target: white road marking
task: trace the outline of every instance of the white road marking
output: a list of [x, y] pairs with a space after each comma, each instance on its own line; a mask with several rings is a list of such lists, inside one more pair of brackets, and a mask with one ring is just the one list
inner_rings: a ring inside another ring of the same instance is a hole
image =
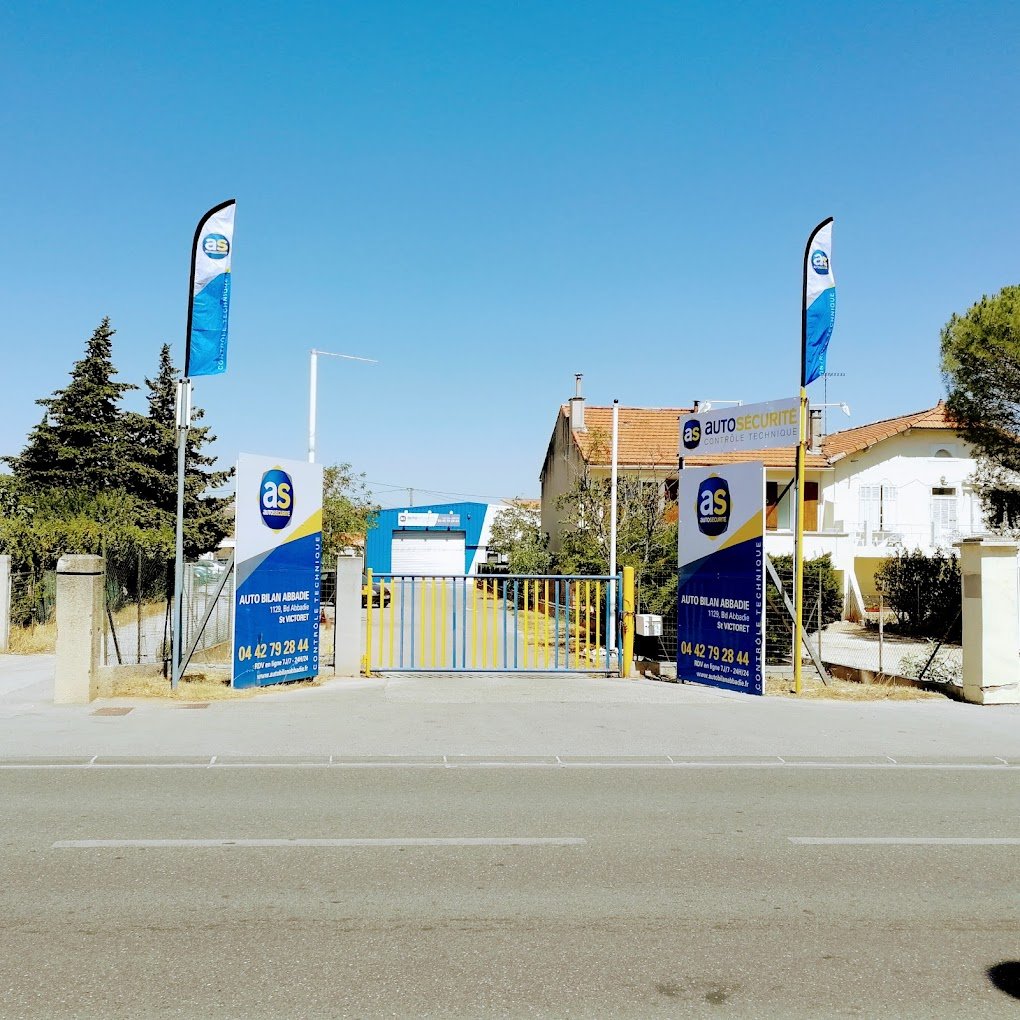
[[137, 762], [98, 761], [98, 756], [79, 764], [41, 761], [0, 762], [0, 772], [9, 771], [59, 770], [66, 771], [201, 769], [220, 771], [243, 769], [438, 769], [570, 769], [574, 770], [597, 769], [742, 770], [799, 769], [841, 771], [869, 770], [888, 771], [1017, 771], [1020, 767], [1020, 758], [1013, 758], [1010, 765], [1002, 759], [984, 764], [971, 762], [891, 762], [887, 763], [814, 760], [810, 761], [741, 761], [695, 761], [672, 758], [664, 755], [661, 762], [645, 761], [637, 762], [608, 759], [601, 761], [564, 761], [558, 756], [551, 756], [549, 761], [486, 760], [465, 762], [438, 759], [434, 762], [406, 761], [339, 761], [325, 754], [321, 761], [222, 761], [216, 755], [214, 761], [190, 762], [161, 761]]
[[586, 839], [579, 837], [454, 837], [442, 838], [412, 837], [396, 838], [336, 838], [188, 839], [107, 839], [55, 841], [52, 845], [52, 849], [196, 848], [215, 848], [230, 847], [253, 848], [280, 848], [303, 847], [321, 848], [394, 847], [463, 847], [574, 846], [586, 845]]
[[788, 838], [791, 843], [799, 845], [836, 846], [898, 845], [909, 846], [1008, 846], [1020, 845], [1020, 837], [901, 837], [897, 836], [883, 837], [820, 837], [792, 836]]

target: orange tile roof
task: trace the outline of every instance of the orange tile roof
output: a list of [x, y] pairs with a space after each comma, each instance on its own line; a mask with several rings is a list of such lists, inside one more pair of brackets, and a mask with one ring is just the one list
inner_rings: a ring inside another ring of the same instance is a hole
[[[678, 418], [692, 412], [691, 408], [637, 408], [620, 406], [619, 463], [624, 466], [672, 467], [677, 463], [678, 436]], [[839, 456], [862, 451], [884, 440], [912, 429], [932, 429], [955, 430], [956, 425], [949, 415], [943, 402], [939, 401], [934, 407], [831, 434], [823, 440], [821, 452], [808, 452], [805, 465], [812, 469], [825, 469]], [[572, 430], [573, 439], [585, 460], [592, 464], [609, 465], [611, 455], [612, 407], [585, 406], [585, 431]], [[768, 468], [794, 468], [796, 445], [763, 450], [720, 453], [715, 455], [686, 457], [684, 462], [691, 466], [712, 466], [719, 464], [760, 461]], [[569, 405], [561, 405], [561, 414], [569, 417]]]
[[[691, 408], [634, 408], [620, 406], [620, 414], [618, 462], [625, 466], [675, 467], [679, 442], [678, 418], [692, 412]], [[573, 439], [587, 462], [607, 466], [611, 457], [612, 407], [585, 406], [585, 432], [572, 431]], [[767, 467], [794, 467], [796, 455], [796, 445], [759, 451], [726, 452], [711, 456], [685, 457], [685, 464], [692, 466], [713, 466], [718, 464], [760, 461]], [[806, 467], [817, 469], [829, 466], [822, 453], [808, 453]], [[569, 416], [569, 408], [564, 404], [560, 412]]]
[[884, 440], [913, 429], [932, 429], [955, 430], [957, 425], [949, 416], [945, 405], [941, 400], [932, 408], [868, 424], [831, 434], [823, 442], [823, 450], [830, 462], [833, 458], [863, 451]]
[[[691, 408], [637, 408], [620, 406], [619, 414], [618, 463], [626, 465], [648, 465], [663, 466], [676, 464], [679, 432], [678, 418], [691, 412]], [[612, 407], [585, 406], [585, 431], [572, 430], [573, 438], [584, 458], [590, 463], [608, 465], [611, 459]], [[569, 406], [563, 405], [560, 411], [569, 417]]]

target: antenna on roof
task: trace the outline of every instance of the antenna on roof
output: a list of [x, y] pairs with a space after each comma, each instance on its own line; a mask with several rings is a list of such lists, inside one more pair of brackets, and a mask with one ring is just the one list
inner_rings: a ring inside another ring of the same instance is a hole
[[[827, 384], [828, 378], [845, 378], [846, 372], [825, 372], [820, 376], [823, 380], [823, 407], [827, 405]], [[827, 411], [823, 411], [823, 425], [822, 423], [823, 434], [827, 434]], [[849, 409], [844, 412], [849, 415]], [[840, 407], [847, 407], [843, 403]]]

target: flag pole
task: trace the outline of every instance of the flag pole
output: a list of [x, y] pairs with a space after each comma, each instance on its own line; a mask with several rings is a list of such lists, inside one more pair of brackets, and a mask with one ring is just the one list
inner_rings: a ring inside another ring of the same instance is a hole
[[192, 387], [191, 380], [185, 377], [178, 382], [177, 393], [176, 433], [177, 439], [177, 504], [175, 538], [175, 584], [174, 599], [171, 689], [177, 690], [183, 668], [183, 623], [184, 507], [187, 443], [191, 420], [191, 401]]
[[[177, 454], [177, 497], [175, 535], [174, 604], [171, 652], [171, 689], [177, 690], [184, 667], [184, 515], [187, 445], [192, 416], [192, 346], [195, 315], [196, 266], [202, 233], [213, 218], [236, 204], [235, 199], [229, 199], [208, 210], [199, 220], [194, 233], [191, 255], [187, 322], [185, 340], [185, 368], [177, 387], [176, 428]], [[221, 332], [220, 364], [213, 368], [201, 357], [194, 373], [199, 375], [218, 374], [225, 369], [227, 310], [229, 299], [229, 272], [233, 230], [233, 209], [227, 225], [218, 228], [228, 230], [229, 238], [218, 232], [207, 239], [218, 243], [212, 249], [206, 249], [209, 259], [222, 264], [228, 276], [219, 302], [217, 326]], [[199, 281], [202, 286], [210, 278], [206, 272]], [[208, 329], [208, 322], [202, 322], [203, 327]]]
[[802, 271], [801, 361], [799, 400], [798, 438], [795, 473], [796, 507], [795, 553], [794, 560], [794, 601], [793, 656], [794, 690], [797, 695], [802, 693], [803, 595], [804, 553], [804, 521], [806, 454], [808, 438], [807, 358], [808, 278], [808, 269], [812, 246], [818, 233], [832, 222], [833, 217], [828, 217], [816, 226], [810, 234], [805, 247]]
[[793, 668], [794, 672], [794, 693], [800, 695], [802, 688], [802, 672], [801, 653], [803, 596], [804, 484], [806, 441], [806, 419], [807, 397], [806, 386], [800, 385], [798, 440], [795, 471], [796, 487], [796, 522], [795, 545]]

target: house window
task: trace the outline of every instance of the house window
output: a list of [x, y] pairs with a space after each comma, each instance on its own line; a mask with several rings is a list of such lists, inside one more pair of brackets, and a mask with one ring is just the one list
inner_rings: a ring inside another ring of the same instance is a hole
[[[790, 530], [793, 524], [794, 489], [789, 481], [766, 481], [766, 530]], [[805, 489], [805, 503], [809, 503], [813, 498], [817, 507], [817, 483], [807, 482]], [[811, 523], [817, 516], [817, 510], [812, 518], [812, 512], [806, 505], [806, 530], [813, 530], [815, 525]]]
[[678, 499], [678, 479], [670, 478], [665, 481], [665, 497], [667, 501], [676, 503]]
[[940, 447], [935, 449], [933, 456], [936, 458], [953, 458], [955, 455], [951, 449], [944, 447]]
[[881, 532], [890, 530], [896, 525], [896, 487], [887, 483], [861, 485], [859, 490], [860, 510], [860, 522], [872, 532], [877, 531]]

